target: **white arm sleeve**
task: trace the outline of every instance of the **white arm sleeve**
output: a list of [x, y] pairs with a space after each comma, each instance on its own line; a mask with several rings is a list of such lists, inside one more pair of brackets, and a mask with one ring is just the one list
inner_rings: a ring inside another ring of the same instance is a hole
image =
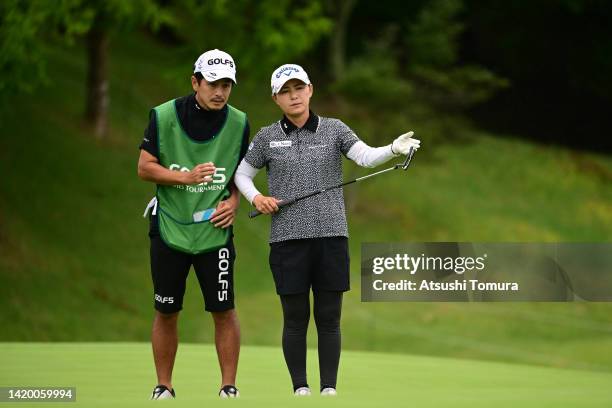
[[347, 157], [363, 167], [375, 167], [397, 156], [391, 151], [391, 145], [384, 146], [376, 148], [371, 147], [362, 141], [359, 141], [353, 145], [347, 153]]
[[234, 181], [235, 184], [239, 190], [252, 205], [253, 198], [261, 193], [258, 191], [253, 182], [253, 179], [259, 170], [249, 164], [243, 159], [235, 172]]

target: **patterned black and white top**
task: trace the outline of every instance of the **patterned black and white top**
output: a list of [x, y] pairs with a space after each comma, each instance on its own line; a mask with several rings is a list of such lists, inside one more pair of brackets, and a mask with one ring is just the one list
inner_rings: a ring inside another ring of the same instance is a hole
[[[298, 128], [285, 118], [269, 126], [262, 128], [255, 136], [244, 159], [249, 164], [258, 170], [266, 166], [269, 195], [282, 200], [304, 194], [343, 182], [341, 154], [346, 156], [350, 148], [360, 140], [350, 128], [338, 119], [319, 117], [311, 112], [308, 120], [302, 128]], [[309, 238], [337, 236], [348, 236], [343, 193], [342, 189], [335, 189], [303, 200], [283, 208], [272, 216], [270, 242]]]

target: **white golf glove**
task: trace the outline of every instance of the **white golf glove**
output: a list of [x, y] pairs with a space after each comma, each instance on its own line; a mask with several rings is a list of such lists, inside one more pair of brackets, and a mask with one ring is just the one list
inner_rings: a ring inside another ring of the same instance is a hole
[[420, 146], [420, 140], [412, 138], [414, 134], [413, 130], [401, 135], [394, 140], [391, 146], [392, 153], [396, 155], [407, 155], [409, 152], [412, 146], [416, 152]]

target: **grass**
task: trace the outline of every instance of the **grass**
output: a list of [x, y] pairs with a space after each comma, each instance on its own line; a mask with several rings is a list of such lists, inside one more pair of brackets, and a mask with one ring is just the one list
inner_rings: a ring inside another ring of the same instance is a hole
[[[190, 91], [171, 75], [176, 69], [172, 51], [146, 41], [128, 38], [117, 44], [111, 62], [111, 138], [97, 142], [81, 121], [85, 60], [81, 48], [48, 51], [51, 83], [33, 95], [16, 97], [3, 113], [0, 140], [0, 210], [0, 321], [2, 341], [147, 341], [153, 312], [148, 260], [147, 223], [140, 216], [154, 189], [136, 178], [137, 147], [141, 139], [149, 108], [167, 99]], [[423, 303], [361, 304], [358, 285], [360, 243], [378, 241], [609, 241], [612, 236], [612, 158], [551, 147], [475, 132], [463, 143], [428, 145], [425, 134], [422, 147], [406, 175], [395, 173], [353, 188], [349, 205], [353, 290], [346, 295], [343, 316], [344, 347], [348, 350], [366, 350], [491, 360], [597, 371], [612, 371], [612, 305], [603, 303], [547, 304], [447, 304]], [[235, 227], [238, 256], [236, 267], [237, 308], [241, 319], [244, 345], [278, 345], [280, 336], [280, 309], [267, 264], [269, 218], [246, 219], [248, 207], [244, 201]], [[205, 313], [194, 276], [189, 278], [180, 333], [183, 341], [211, 343], [214, 339], [210, 319]], [[249, 87], [247, 77], [233, 92], [231, 103], [249, 112], [253, 132], [279, 116], [265, 88]], [[364, 127], [359, 121], [348, 123], [356, 129]], [[158, 61], [154, 70], [143, 62]], [[266, 177], [259, 175], [256, 181], [262, 186]]]
[[[612, 374], [576, 370], [545, 368], [513, 364], [493, 363], [458, 359], [350, 351], [343, 353], [338, 384], [339, 396], [334, 399], [323, 398], [316, 394], [308, 398], [297, 399], [291, 395], [291, 386], [280, 348], [248, 346], [241, 350], [238, 384], [243, 397], [230, 403], [238, 406], [261, 407], [288, 405], [306, 406], [369, 407], [373, 405], [433, 407], [445, 406], [472, 407], [608, 407], [612, 402], [609, 386]], [[27, 344], [1, 343], [0, 348], [4, 356], [0, 379], [0, 386], [71, 386], [77, 388], [77, 403], [62, 404], [69, 407], [131, 407], [150, 406], [151, 402], [146, 400], [155, 382], [150, 346], [142, 343], [35, 343]], [[213, 345], [180, 345], [175, 367], [173, 384], [179, 397], [170, 403], [173, 407], [220, 406], [229, 402], [220, 401], [216, 395], [219, 384], [218, 365]], [[309, 381], [313, 390], [318, 388], [318, 369], [314, 350], [310, 350], [308, 363]], [[38, 405], [21, 403], [6, 405], [25, 407]]]

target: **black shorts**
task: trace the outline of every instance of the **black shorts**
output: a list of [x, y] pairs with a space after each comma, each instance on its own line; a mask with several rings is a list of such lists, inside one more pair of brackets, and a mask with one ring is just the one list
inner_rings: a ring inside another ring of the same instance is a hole
[[272, 243], [269, 258], [270, 266], [276, 286], [276, 290], [279, 295], [287, 295], [308, 292], [311, 286], [314, 291], [320, 290], [329, 291], [346, 291], [350, 289], [350, 275], [348, 241], [347, 237], [323, 237], [317, 238], [290, 240]]
[[162, 313], [175, 313], [182, 309], [183, 298], [185, 291], [187, 277], [192, 264], [197, 276], [204, 300], [206, 310], [212, 312], [226, 311], [234, 308], [233, 275], [233, 267], [235, 259], [235, 251], [232, 238], [225, 247], [198, 255], [188, 254], [168, 247], [159, 235], [151, 234], [151, 245], [150, 249], [151, 271], [154, 288], [154, 299], [155, 309]]

